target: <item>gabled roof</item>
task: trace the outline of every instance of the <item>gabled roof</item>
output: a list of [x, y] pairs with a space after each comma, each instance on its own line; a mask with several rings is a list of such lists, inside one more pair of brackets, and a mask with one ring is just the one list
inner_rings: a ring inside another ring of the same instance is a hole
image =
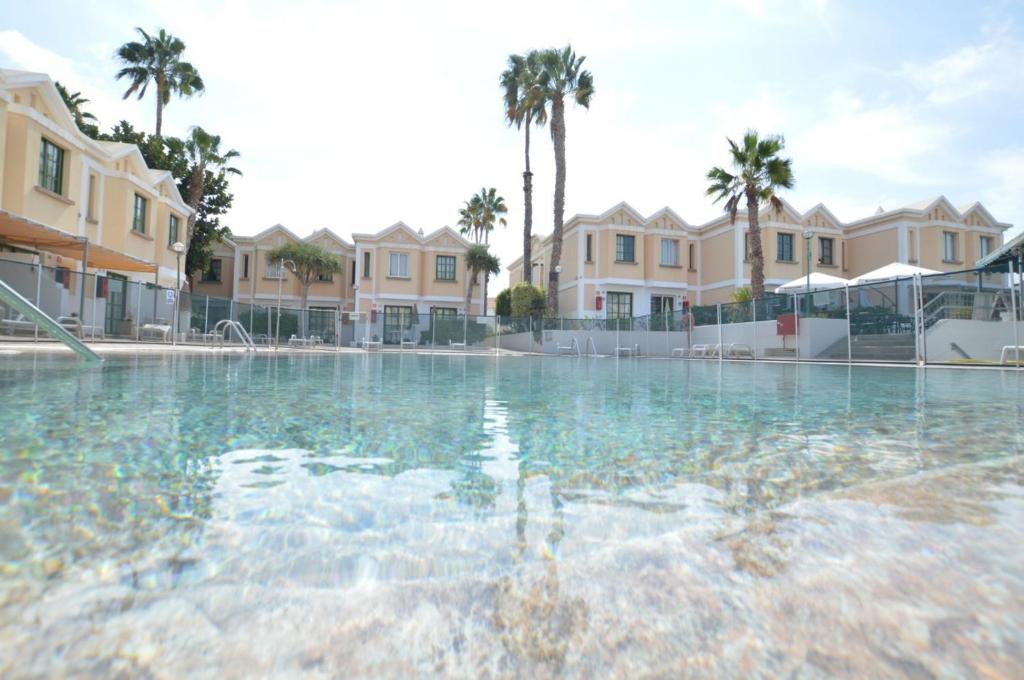
[[644, 221], [645, 223], [649, 223], [661, 218], [662, 217], [667, 217], [681, 226], [685, 228], [690, 228], [689, 223], [668, 206], [665, 206], [649, 216]]
[[293, 232], [279, 223], [267, 228], [253, 236], [244, 236], [236, 234], [235, 237], [236, 242], [245, 241], [257, 241], [276, 232], [280, 232], [284, 234], [293, 241], [300, 242], [304, 240]]
[[354, 246], [346, 241], [330, 229], [326, 228], [320, 228], [304, 239], [304, 241], [311, 242], [323, 236], [326, 236], [340, 245], [351, 250]]
[[396, 232], [401, 231], [409, 235], [419, 244], [424, 244], [445, 234], [452, 236], [458, 242], [467, 247], [474, 245], [450, 227], [444, 226], [434, 231], [427, 235], [415, 231], [408, 225], [401, 221], [396, 223], [375, 234], [357, 233], [352, 233], [353, 241], [358, 240], [379, 241]]
[[845, 227], [854, 228], [889, 219], [901, 215], [917, 217], [924, 216], [936, 207], [942, 206], [955, 220], [963, 221], [969, 212], [979, 212], [996, 227], [1002, 229], [1009, 229], [1012, 225], [996, 221], [989, 212], [979, 201], [968, 205], [966, 210], [956, 208], [943, 194], [929, 199], [916, 202], [900, 208], [877, 213], [873, 215], [846, 223]]
[[843, 224], [824, 204], [820, 202], [804, 213], [801, 217], [801, 221], [805, 221], [812, 216], [816, 214], [821, 214], [838, 229], [842, 229]]

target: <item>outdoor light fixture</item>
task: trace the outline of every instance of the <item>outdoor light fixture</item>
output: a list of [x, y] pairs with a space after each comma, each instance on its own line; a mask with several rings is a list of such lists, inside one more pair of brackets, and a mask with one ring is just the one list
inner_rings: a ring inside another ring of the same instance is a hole
[[172, 244], [171, 248], [176, 254], [177, 266], [176, 285], [174, 305], [174, 315], [172, 331], [172, 345], [176, 345], [176, 341], [178, 333], [178, 327], [180, 312], [181, 274], [181, 255], [185, 252], [186, 248], [185, 244], [179, 241]]

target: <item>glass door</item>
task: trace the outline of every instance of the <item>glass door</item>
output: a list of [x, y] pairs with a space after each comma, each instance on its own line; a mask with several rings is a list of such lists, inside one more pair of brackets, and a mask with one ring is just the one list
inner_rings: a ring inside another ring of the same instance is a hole
[[384, 305], [383, 340], [385, 344], [398, 345], [403, 339], [414, 340], [414, 338], [406, 337], [412, 327], [413, 317], [413, 308], [409, 306], [396, 306]]

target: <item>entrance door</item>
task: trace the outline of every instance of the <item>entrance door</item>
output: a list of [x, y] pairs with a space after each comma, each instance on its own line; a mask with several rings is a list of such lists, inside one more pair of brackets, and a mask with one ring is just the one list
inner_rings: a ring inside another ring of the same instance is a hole
[[413, 308], [409, 306], [396, 306], [384, 305], [383, 340], [384, 344], [399, 344], [403, 339], [418, 340], [417, 338], [407, 337], [411, 331], [413, 320]]
[[665, 330], [670, 326], [674, 309], [674, 296], [651, 295], [651, 322], [650, 326], [651, 330]]
[[120, 334], [120, 322], [126, 318], [127, 288], [127, 281], [125, 277], [114, 274], [107, 274], [108, 283], [107, 291], [105, 321], [105, 334], [109, 336], [116, 336]]

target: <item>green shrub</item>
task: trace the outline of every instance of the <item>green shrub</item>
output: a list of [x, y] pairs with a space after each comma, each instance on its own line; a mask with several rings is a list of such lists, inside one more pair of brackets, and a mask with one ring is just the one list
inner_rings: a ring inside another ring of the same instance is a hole
[[512, 312], [512, 292], [510, 288], [507, 288], [498, 293], [495, 300], [495, 315], [501, 317], [511, 316]]
[[542, 316], [546, 307], [546, 301], [544, 291], [540, 288], [522, 281], [511, 289], [511, 316], [518, 317]]

